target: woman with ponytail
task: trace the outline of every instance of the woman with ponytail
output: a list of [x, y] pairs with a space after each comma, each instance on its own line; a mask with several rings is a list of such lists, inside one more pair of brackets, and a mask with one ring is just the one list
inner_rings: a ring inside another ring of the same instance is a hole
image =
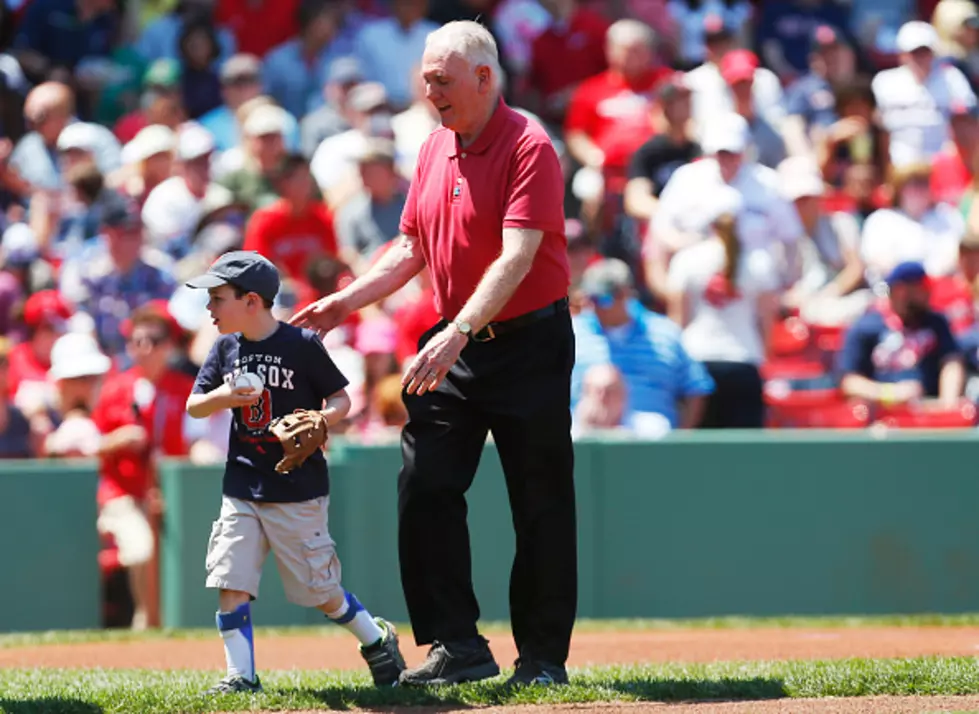
[[742, 200], [736, 189], [726, 188], [718, 192], [710, 213], [710, 237], [675, 254], [669, 269], [670, 315], [683, 329], [683, 344], [691, 358], [703, 362], [716, 384], [716, 391], [710, 396], [702, 426], [706, 428], [761, 428], [764, 420], [760, 366], [764, 359], [769, 330], [778, 306], [780, 281], [773, 256], [766, 250], [744, 248], [737, 227]]

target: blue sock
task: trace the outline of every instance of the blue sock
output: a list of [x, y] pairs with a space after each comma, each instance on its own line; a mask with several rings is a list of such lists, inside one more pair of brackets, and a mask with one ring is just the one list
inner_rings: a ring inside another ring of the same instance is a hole
[[216, 623], [224, 642], [228, 676], [240, 676], [251, 682], [255, 681], [254, 647], [252, 622], [250, 612], [250, 603], [246, 602], [230, 613], [217, 612]]

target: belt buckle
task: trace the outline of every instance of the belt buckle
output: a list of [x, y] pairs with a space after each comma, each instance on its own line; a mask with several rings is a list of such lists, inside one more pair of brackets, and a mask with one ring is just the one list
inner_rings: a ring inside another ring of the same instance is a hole
[[488, 336], [484, 339], [480, 339], [475, 333], [473, 336], [473, 340], [481, 343], [488, 342], [492, 340], [496, 337], [495, 333], [493, 329], [492, 324], [487, 324], [483, 331], [488, 332]]

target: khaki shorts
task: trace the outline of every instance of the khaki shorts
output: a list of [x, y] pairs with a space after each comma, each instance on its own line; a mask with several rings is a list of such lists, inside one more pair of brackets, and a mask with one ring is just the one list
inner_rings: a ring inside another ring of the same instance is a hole
[[154, 552], [154, 536], [150, 525], [142, 509], [131, 496], [123, 496], [107, 501], [101, 508], [97, 522], [97, 530], [101, 535], [109, 534], [113, 537], [118, 551], [118, 562], [124, 567], [138, 566], [149, 562]]
[[257, 503], [224, 496], [219, 518], [213, 525], [206, 557], [207, 587], [246, 592], [254, 598], [258, 597], [262, 568], [270, 550], [274, 554], [287, 598], [299, 606], [316, 607], [328, 601], [340, 590], [341, 567], [335, 551], [335, 545], [328, 531], [328, 496], [297, 503]]

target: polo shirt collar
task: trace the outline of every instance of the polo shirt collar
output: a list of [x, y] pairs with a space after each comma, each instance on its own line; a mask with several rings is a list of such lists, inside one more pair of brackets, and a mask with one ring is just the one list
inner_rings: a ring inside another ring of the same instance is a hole
[[454, 139], [448, 147], [448, 157], [455, 157], [464, 152], [468, 153], [483, 154], [500, 134], [508, 119], [509, 111], [501, 97], [494, 112], [489, 121], [472, 144], [464, 149], [461, 145], [458, 134], [454, 132]]

